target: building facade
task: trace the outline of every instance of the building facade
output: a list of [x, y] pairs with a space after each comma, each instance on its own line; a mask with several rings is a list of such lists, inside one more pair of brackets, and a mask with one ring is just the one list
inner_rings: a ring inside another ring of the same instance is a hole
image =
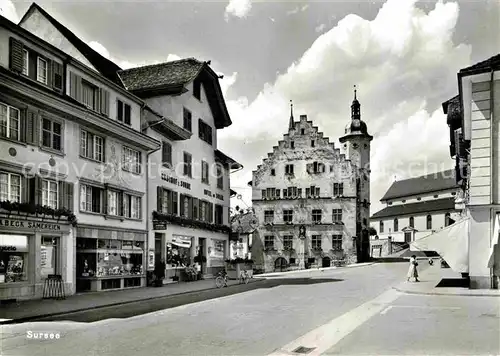
[[[66, 294], [89, 290], [100, 290], [141, 286], [145, 284], [146, 256], [144, 251], [146, 240], [144, 163], [147, 151], [160, 147], [158, 142], [140, 132], [141, 100], [104, 75], [68, 53], [76, 51], [76, 47], [67, 48], [60, 43], [71, 44], [64, 33], [55, 29], [52, 18], [36, 5], [32, 5], [18, 26], [0, 17], [0, 73], [1, 77], [0, 104], [0, 182], [2, 223], [1, 228], [0, 299], [21, 299], [42, 297], [43, 279], [51, 275], [59, 275], [64, 282]], [[117, 103], [129, 106], [127, 122], [120, 121], [116, 111]]]
[[229, 237], [231, 229], [229, 219], [230, 197], [230, 174], [232, 170], [241, 169], [241, 165], [217, 149], [217, 131], [232, 124], [225, 105], [218, 78], [207, 62], [201, 62], [193, 58], [189, 58], [157, 65], [135, 68], [118, 72], [127, 89], [143, 99], [151, 109], [144, 117], [143, 132], [162, 143], [162, 148], [149, 156], [150, 168], [148, 186], [149, 253], [155, 256], [155, 261], [164, 260], [167, 266], [166, 281], [183, 279], [185, 267], [199, 261], [205, 276], [214, 274], [224, 268], [225, 259], [229, 257]]
[[352, 105], [351, 123], [346, 128], [345, 135], [340, 140], [343, 146], [344, 154], [302, 114], [296, 123], [291, 112], [288, 132], [263, 162], [252, 174], [252, 202], [259, 225], [253, 234], [252, 257], [257, 266], [265, 271], [296, 269], [357, 262], [367, 258], [368, 246], [369, 191], [370, 173], [370, 144], [372, 137], [368, 134], [366, 124], [360, 119], [360, 105], [356, 97]]
[[460, 189], [456, 181], [454, 169], [408, 179], [393, 182], [381, 200], [386, 207], [372, 215], [370, 219], [370, 225], [378, 233], [370, 238], [371, 247], [370, 252], [372, 257], [380, 257], [390, 255], [408, 247], [410, 243], [452, 224], [460, 217], [460, 211], [455, 208], [455, 199]]
[[470, 288], [498, 288], [500, 275], [499, 225], [500, 203], [500, 143], [499, 139], [500, 115], [500, 54], [467, 68], [462, 69], [458, 74], [459, 95], [442, 104], [450, 130], [450, 156], [456, 160], [457, 181], [461, 187], [461, 194], [457, 197], [456, 205], [468, 217], [468, 225], [466, 231], [466, 265], [464, 271], [468, 273], [470, 280]]

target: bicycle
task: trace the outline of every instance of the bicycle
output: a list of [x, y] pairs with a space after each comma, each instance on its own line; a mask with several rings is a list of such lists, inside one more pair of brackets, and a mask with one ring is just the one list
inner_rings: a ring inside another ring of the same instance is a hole
[[219, 271], [221, 272], [217, 273], [215, 280], [216, 287], [218, 288], [227, 287], [227, 273], [224, 271]]
[[240, 285], [241, 283], [248, 284], [249, 282], [250, 276], [246, 270], [240, 272], [239, 281]]

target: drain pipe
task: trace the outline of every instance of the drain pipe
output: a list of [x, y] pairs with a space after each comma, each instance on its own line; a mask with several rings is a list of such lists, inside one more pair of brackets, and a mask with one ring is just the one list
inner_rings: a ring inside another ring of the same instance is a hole
[[[491, 168], [490, 177], [490, 184], [491, 204], [495, 204], [495, 197], [494, 190], [495, 186], [493, 183], [494, 172], [495, 174], [498, 170], [493, 165], [493, 151], [494, 147], [493, 130], [494, 108], [494, 71], [493, 66], [491, 66], [490, 77], [490, 149], [492, 152], [490, 152], [490, 170]], [[495, 228], [495, 224], [496, 212], [494, 209], [491, 209], [491, 228], [494, 233]], [[493, 289], [494, 287], [494, 269], [490, 267], [490, 288]], [[490, 237], [490, 245], [494, 242], [495, 236]]]

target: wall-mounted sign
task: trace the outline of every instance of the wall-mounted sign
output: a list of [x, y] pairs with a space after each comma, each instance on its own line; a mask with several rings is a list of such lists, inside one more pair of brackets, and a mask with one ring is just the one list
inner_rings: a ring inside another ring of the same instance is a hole
[[224, 200], [224, 196], [221, 194], [217, 193], [216, 196], [216, 198], [222, 201]]
[[212, 197], [212, 192], [209, 190], [205, 189], [204, 191], [204, 195], [211, 197]]
[[153, 230], [167, 230], [167, 222], [163, 221], [153, 221]]
[[155, 264], [155, 254], [154, 250], [149, 250], [148, 255], [148, 268], [154, 268]]
[[24, 220], [10, 219], [0, 219], [0, 227], [8, 227], [24, 229], [37, 230], [61, 231], [62, 229], [61, 225], [59, 224], [50, 223], [37, 221]]
[[184, 188], [190, 190], [191, 188], [191, 184], [187, 182], [182, 181], [174, 177], [170, 176], [163, 172], [162, 174], [161, 172], [161, 179], [167, 182]]

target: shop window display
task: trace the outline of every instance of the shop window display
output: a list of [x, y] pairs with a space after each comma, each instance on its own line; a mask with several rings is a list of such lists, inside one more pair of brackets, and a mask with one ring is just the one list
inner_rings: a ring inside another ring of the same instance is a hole
[[139, 276], [144, 274], [143, 260], [144, 256], [144, 242], [101, 239], [93, 239], [94, 243], [86, 240], [93, 240], [91, 239], [77, 239], [82, 241], [77, 242], [78, 253], [77, 254], [77, 275], [84, 277], [128, 276], [135, 275]]
[[28, 280], [27, 274], [28, 252], [28, 236], [12, 235], [0, 235], [0, 283], [8, 283], [23, 282]]
[[187, 267], [190, 263], [190, 247], [185, 247], [174, 245], [176, 244], [168, 243], [166, 245], [167, 249], [166, 251], [167, 255], [167, 259], [166, 263], [173, 267]]
[[50, 274], [57, 274], [57, 254], [58, 238], [46, 237], [42, 237], [41, 246], [41, 273], [42, 277], [46, 277]]

